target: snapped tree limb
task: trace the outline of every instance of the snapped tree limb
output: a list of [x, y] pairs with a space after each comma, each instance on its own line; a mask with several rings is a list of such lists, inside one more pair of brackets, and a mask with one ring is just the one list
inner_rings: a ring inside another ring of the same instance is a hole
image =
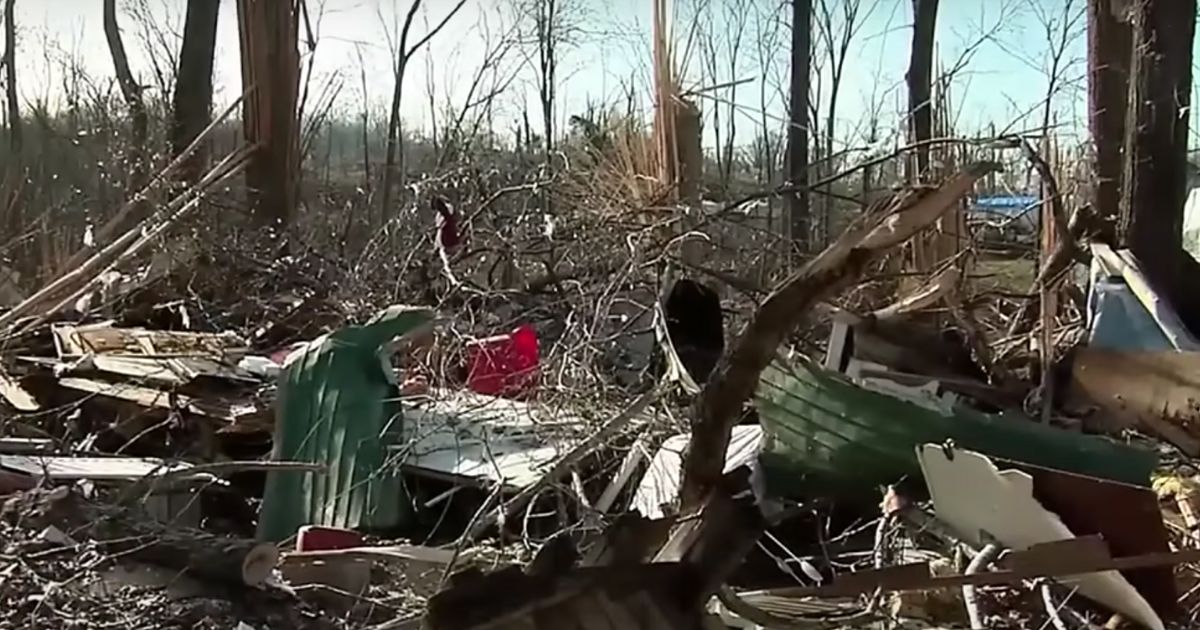
[[910, 190], [876, 206], [883, 210], [869, 213], [847, 231], [833, 244], [798, 270], [764, 301], [722, 358], [694, 406], [692, 439], [684, 460], [680, 503], [684, 511], [696, 508], [721, 476], [731, 431], [744, 405], [754, 395], [761, 372], [768, 366], [779, 346], [815, 304], [852, 284], [873, 261], [933, 223], [973, 188], [979, 179], [1002, 168], [994, 162], [977, 162], [967, 166], [936, 189]]

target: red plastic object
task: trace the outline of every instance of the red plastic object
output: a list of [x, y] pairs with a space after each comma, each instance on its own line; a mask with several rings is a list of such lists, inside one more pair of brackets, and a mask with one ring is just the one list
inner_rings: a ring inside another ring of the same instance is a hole
[[320, 526], [307, 525], [299, 528], [296, 541], [296, 552], [343, 549], [361, 546], [364, 542], [362, 535], [352, 530]]
[[483, 394], [518, 399], [527, 399], [535, 393], [539, 360], [539, 341], [535, 330], [530, 325], [521, 325], [511, 333], [474, 341], [468, 345], [468, 386], [472, 391]]

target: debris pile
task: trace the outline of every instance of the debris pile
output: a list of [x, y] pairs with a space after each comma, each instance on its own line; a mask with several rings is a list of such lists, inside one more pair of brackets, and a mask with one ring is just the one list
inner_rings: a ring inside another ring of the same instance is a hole
[[[5, 344], [0, 360], [0, 494], [4, 499], [0, 561], [1, 623], [24, 627], [419, 628], [462, 630], [481, 628], [1056, 627], [1102, 625], [1111, 615], [1152, 630], [1188, 622], [1196, 603], [1200, 480], [1188, 459], [1200, 455], [1193, 362], [1199, 344], [1127, 252], [1080, 241], [1048, 253], [1028, 295], [980, 291], [975, 253], [938, 240], [973, 185], [993, 167], [974, 163], [941, 185], [881, 200], [827, 250], [800, 267], [760, 304], [731, 342], [700, 315], [719, 295], [697, 280], [673, 276], [651, 308], [649, 384], [612, 377], [611, 392], [568, 394], [548, 348], [558, 341], [551, 327], [530, 319], [498, 330], [477, 326], [465, 341], [443, 334], [454, 313], [396, 304], [362, 317], [325, 310], [313, 292], [272, 313], [270, 325], [217, 328], [174, 318], [170, 327], [105, 306], [77, 305], [42, 291], [55, 309], [19, 305], [0, 317]], [[792, 334], [814, 312], [829, 323], [820, 344]], [[1060, 271], [1087, 262], [1078, 297]], [[56, 288], [101, 286], [82, 271]]]

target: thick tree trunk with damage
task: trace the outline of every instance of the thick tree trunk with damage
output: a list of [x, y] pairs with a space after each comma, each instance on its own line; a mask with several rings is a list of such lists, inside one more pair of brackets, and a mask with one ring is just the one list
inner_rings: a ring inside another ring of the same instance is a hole
[[[787, 154], [789, 182], [794, 187], [806, 187], [808, 183], [808, 160], [809, 140], [808, 125], [811, 57], [811, 0], [792, 0], [792, 38], [789, 119]], [[809, 197], [807, 189], [800, 189], [790, 194], [788, 200], [790, 235], [794, 248], [802, 252], [807, 251], [811, 239]]]
[[[173, 115], [171, 139], [173, 157], [180, 155], [210, 123], [213, 89], [213, 65], [220, 3], [209, 0], [188, 0], [177, 78], [173, 100]], [[181, 165], [178, 177], [179, 181], [186, 184], [194, 184], [203, 171], [208, 159], [208, 149], [202, 146]]]
[[1198, 292], [1187, 289], [1195, 274], [1184, 273], [1196, 266], [1182, 248], [1183, 211], [1188, 189], [1187, 155], [1190, 99], [1192, 86], [1192, 51], [1197, 0], [1142, 0], [1131, 3], [1132, 52], [1125, 129], [1124, 181], [1120, 207], [1121, 230], [1125, 243], [1139, 259], [1151, 283], [1174, 302], [1186, 322], [1193, 328], [1200, 313]]
[[[938, 0], [913, 0], [914, 23], [909, 68], [906, 75], [908, 93], [910, 138], [914, 144], [931, 140], [933, 131], [932, 118], [932, 71]], [[930, 152], [928, 145], [922, 145], [915, 151], [915, 169], [910, 169], [908, 181], [917, 181], [928, 175]]]
[[1088, 69], [1089, 123], [1093, 141], [1095, 182], [1092, 192], [1092, 208], [1099, 220], [1102, 239], [1115, 244], [1123, 177], [1122, 155], [1125, 133], [1130, 59], [1132, 53], [1130, 28], [1126, 20], [1125, 0], [1088, 0]]
[[[275, 229], [286, 228], [290, 223], [296, 204], [299, 163], [297, 102], [299, 89], [298, 13], [293, 2], [266, 2], [259, 0], [237, 0], [243, 84], [254, 89], [245, 102], [243, 122], [247, 143], [257, 145], [257, 150], [247, 169], [246, 179], [253, 216], [259, 225]], [[278, 238], [268, 230], [263, 237]]]

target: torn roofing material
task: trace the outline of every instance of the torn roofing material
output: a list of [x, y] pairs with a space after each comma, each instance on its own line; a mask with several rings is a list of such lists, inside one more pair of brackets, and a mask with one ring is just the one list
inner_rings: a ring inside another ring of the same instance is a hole
[[557, 412], [540, 405], [464, 391], [435, 390], [427, 400], [406, 401], [401, 440], [391, 447], [406, 470], [414, 473], [491, 485], [501, 483], [510, 489], [520, 489], [537, 482], [570, 447], [581, 441], [587, 424], [583, 418], [568, 412]]
[[278, 395], [273, 460], [326, 464], [326, 475], [310, 475], [288, 471], [272, 471], [268, 474], [259, 526], [259, 538], [276, 542], [293, 535], [301, 525], [315, 524], [349, 528], [383, 528], [399, 525], [403, 518], [403, 490], [395, 467], [387, 461], [387, 444], [396, 442], [401, 426], [397, 388], [380, 359], [382, 349], [395, 338], [419, 332], [432, 323], [435, 312], [425, 308], [393, 306], [381, 312], [364, 325], [347, 327], [319, 338], [290, 354], [283, 368]]
[[913, 449], [918, 444], [952, 439], [961, 447], [975, 449], [996, 457], [1146, 487], [1158, 460], [1156, 453], [1132, 447], [1101, 437], [1078, 434], [1015, 417], [987, 414], [957, 405], [946, 414], [907, 400], [859, 386], [842, 375], [811, 366], [805, 360], [773, 363], [762, 375], [755, 403], [767, 436], [761, 457], [768, 491], [789, 496], [807, 483], [833, 484], [849, 491], [867, 492], [878, 487], [916, 476], [920, 472]]

